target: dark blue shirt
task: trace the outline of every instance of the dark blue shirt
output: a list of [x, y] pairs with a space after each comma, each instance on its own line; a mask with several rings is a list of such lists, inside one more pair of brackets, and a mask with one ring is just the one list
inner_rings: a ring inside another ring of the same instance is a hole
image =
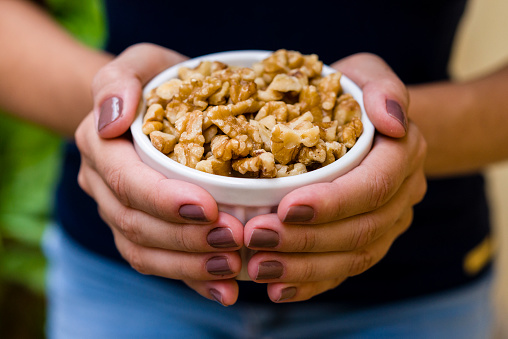
[[[465, 6], [465, 0], [387, 1], [364, 0], [344, 1], [315, 1], [303, 7], [291, 2], [242, 2], [238, 1], [206, 2], [147, 0], [108, 0], [106, 4], [109, 33], [106, 49], [116, 55], [135, 42], [151, 42], [170, 48], [190, 57], [228, 50], [252, 49], [275, 50], [282, 48], [317, 54], [327, 65], [353, 53], [370, 52], [379, 55], [388, 63], [405, 83], [411, 84], [448, 79], [447, 68], [454, 35]], [[314, 298], [310, 302], [318, 302], [323, 299], [357, 305], [372, 304], [421, 295], [463, 285], [481, 276], [488, 268], [475, 275], [468, 275], [463, 269], [464, 256], [489, 234], [489, 216], [482, 175], [473, 175], [441, 180], [430, 180], [426, 197], [415, 209], [414, 222], [407, 232], [397, 239], [384, 259], [370, 270], [358, 276], [352, 277], [335, 289]], [[62, 179], [58, 192], [56, 213], [65, 230], [81, 244], [90, 250], [110, 258], [124, 262], [115, 248], [111, 232], [98, 216], [96, 204], [78, 186], [76, 181], [80, 158], [75, 145], [68, 145], [65, 159]], [[241, 281], [240, 300], [267, 302], [265, 285]], [[167, 280], [168, 284], [181, 282]]]

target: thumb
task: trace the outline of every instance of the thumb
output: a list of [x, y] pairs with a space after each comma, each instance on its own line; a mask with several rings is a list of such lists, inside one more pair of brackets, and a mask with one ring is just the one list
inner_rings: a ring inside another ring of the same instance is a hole
[[386, 63], [382, 59], [375, 55], [367, 53], [359, 53], [340, 60], [331, 66], [340, 71], [352, 80], [363, 90], [364, 104], [367, 114], [378, 131], [386, 136], [398, 138], [405, 136], [407, 129], [408, 120], [406, 114], [409, 101], [408, 93], [406, 87]]
[[115, 59], [100, 70], [95, 77], [92, 86], [94, 101], [94, 108], [95, 126], [100, 137], [107, 138], [118, 137], [127, 131], [134, 119], [140, 99], [143, 86], [154, 76], [163, 70], [186, 59], [183, 55], [156, 45], [144, 43], [130, 46]]

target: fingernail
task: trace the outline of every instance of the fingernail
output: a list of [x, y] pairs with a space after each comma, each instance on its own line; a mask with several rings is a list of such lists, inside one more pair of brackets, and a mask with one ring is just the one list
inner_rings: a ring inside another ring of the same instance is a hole
[[225, 248], [236, 247], [238, 246], [234, 239], [232, 231], [228, 228], [224, 227], [220, 227], [211, 230], [207, 236], [207, 241], [210, 246], [217, 248]]
[[266, 229], [254, 229], [251, 235], [250, 241], [248, 246], [256, 248], [272, 248], [276, 247], [279, 243], [279, 237], [278, 233], [272, 230]]
[[195, 221], [208, 221], [204, 213], [204, 211], [203, 207], [196, 205], [182, 205], [179, 210], [179, 215], [184, 218], [187, 219]]
[[401, 106], [396, 101], [389, 99], [387, 99], [386, 104], [387, 113], [394, 118], [399, 121], [404, 128], [405, 131], [407, 131], [407, 125], [406, 116], [402, 110]]
[[116, 97], [111, 97], [105, 101], [102, 105], [100, 109], [98, 123], [98, 131], [102, 130], [104, 127], [118, 119], [121, 116], [123, 107], [123, 99]]
[[296, 291], [297, 291], [296, 287], [286, 287], [288, 288], [284, 288], [281, 292], [281, 294], [278, 300], [276, 301], [284, 301], [294, 297], [296, 295]]
[[256, 278], [256, 280], [263, 280], [280, 278], [282, 276], [283, 272], [283, 266], [280, 262], [276, 261], [264, 261], [266, 262], [261, 262], [258, 267], [258, 272]]
[[292, 206], [289, 208], [283, 221], [286, 222], [303, 222], [310, 221], [314, 216], [314, 210], [311, 206], [303, 205], [295, 205], [297, 206]]
[[230, 268], [228, 260], [226, 257], [220, 256], [222, 257], [213, 257], [209, 259], [206, 263], [206, 269], [210, 274], [217, 275], [228, 275], [233, 273]]
[[209, 290], [210, 295], [214, 298], [213, 299], [223, 306], [228, 306], [224, 304], [222, 300], [222, 294], [217, 290], [212, 288], [212, 289]]

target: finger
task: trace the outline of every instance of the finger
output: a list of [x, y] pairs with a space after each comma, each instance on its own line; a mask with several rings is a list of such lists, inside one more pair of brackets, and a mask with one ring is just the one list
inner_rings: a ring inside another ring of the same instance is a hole
[[[132, 142], [124, 138], [108, 139], [99, 138], [92, 127], [93, 121], [90, 114], [79, 127], [76, 133], [76, 141], [82, 156], [82, 170], [87, 168], [96, 171], [122, 204], [128, 207], [144, 211], [153, 216], [168, 221], [181, 223], [188, 222], [210, 222], [216, 220], [218, 216], [217, 204], [209, 193], [196, 185], [178, 180], [168, 179], [142, 162], [134, 149]], [[80, 181], [84, 186], [88, 184]], [[91, 182], [88, 186], [92, 186]]]
[[404, 85], [387, 64], [382, 59], [375, 55], [367, 53], [359, 53], [343, 59], [333, 64], [332, 67], [340, 71], [357, 84], [363, 91], [364, 104], [367, 114], [377, 130], [386, 135], [392, 137], [401, 137], [405, 135], [407, 130], [408, 121], [406, 113], [409, 101], [408, 93]]
[[232, 305], [237, 302], [239, 292], [238, 283], [233, 279], [225, 279], [227, 280], [207, 281], [184, 281], [188, 286], [204, 297], [215, 301], [224, 306], [228, 306]]
[[114, 228], [112, 228], [114, 238], [116, 246], [121, 255], [134, 269], [140, 273], [180, 280], [215, 280], [232, 278], [237, 275], [241, 268], [241, 260], [238, 252], [210, 253], [191, 253], [144, 247], [129, 241], [118, 231]]
[[423, 172], [417, 172], [406, 180], [391, 201], [380, 208], [370, 212], [328, 223], [318, 224], [301, 224], [295, 225], [282, 223], [275, 214], [260, 216], [251, 219], [245, 226], [245, 238], [246, 246], [252, 249], [296, 253], [321, 252], [352, 251], [366, 246], [376, 241], [392, 227], [406, 210], [411, 209], [414, 203], [421, 200], [426, 187]]
[[[401, 139], [392, 139], [378, 135], [375, 139], [373, 148], [361, 164], [349, 172], [330, 183], [322, 183], [305, 186], [297, 189], [285, 196], [280, 202], [277, 213], [280, 219], [286, 222], [294, 222], [298, 223], [307, 222], [314, 224], [328, 222], [368, 212], [379, 208], [388, 202], [399, 189], [406, 177], [416, 170], [421, 169], [425, 153], [425, 142], [419, 133], [417, 137], [409, 137]], [[424, 185], [424, 178], [420, 184], [417, 188]]]
[[303, 301], [308, 300], [315, 296], [335, 288], [341, 284], [347, 278], [338, 278], [336, 279], [315, 282], [299, 283], [271, 283], [267, 284], [267, 290], [269, 298], [274, 302], [278, 303]]
[[408, 210], [401, 217], [392, 228], [376, 241], [364, 247], [354, 251], [342, 252], [334, 252], [314, 253], [310, 254], [304, 253], [258, 252], [253, 255], [248, 264], [248, 268], [249, 276], [257, 282], [313, 282], [343, 278], [353, 276], [362, 273], [373, 266], [384, 257], [395, 239], [406, 230], [412, 219], [412, 210]]
[[83, 174], [88, 182], [93, 181], [99, 183], [93, 186], [92, 194], [98, 203], [100, 216], [110, 227], [114, 227], [126, 238], [132, 242], [143, 246], [187, 252], [202, 252], [221, 251], [227, 248], [236, 251], [243, 242], [243, 225], [235, 218], [225, 213], [220, 213], [218, 219], [213, 224], [182, 224], [166, 222], [141, 211], [126, 207], [119, 202], [107, 186], [100, 182], [100, 177], [94, 172], [90, 170]]
[[114, 60], [101, 69], [95, 77], [92, 86], [94, 97], [94, 112], [96, 129], [101, 137], [106, 138], [118, 137], [126, 132], [133, 120], [139, 103], [142, 86], [154, 76], [163, 70], [186, 59], [185, 57], [171, 50], [153, 44], [143, 43], [129, 47]]

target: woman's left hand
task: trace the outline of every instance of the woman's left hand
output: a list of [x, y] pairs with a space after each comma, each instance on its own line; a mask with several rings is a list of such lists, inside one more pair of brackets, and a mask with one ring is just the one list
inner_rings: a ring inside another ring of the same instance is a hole
[[248, 273], [255, 282], [268, 283], [268, 293], [271, 300], [275, 302], [302, 301], [336, 287], [349, 277], [360, 274], [374, 265], [385, 256], [395, 239], [410, 226], [413, 215], [413, 206], [422, 199], [426, 191], [426, 180], [423, 169], [426, 148], [426, 144], [416, 125], [409, 122], [404, 112], [407, 108], [408, 100], [405, 87], [387, 65], [379, 58], [370, 54], [356, 54], [333, 65], [354, 81], [363, 89], [366, 112], [378, 131], [371, 151], [359, 166], [330, 183], [323, 183], [305, 186], [290, 193], [280, 202], [277, 213], [255, 217], [246, 224], [244, 233], [245, 245], [259, 251], [249, 260]]

